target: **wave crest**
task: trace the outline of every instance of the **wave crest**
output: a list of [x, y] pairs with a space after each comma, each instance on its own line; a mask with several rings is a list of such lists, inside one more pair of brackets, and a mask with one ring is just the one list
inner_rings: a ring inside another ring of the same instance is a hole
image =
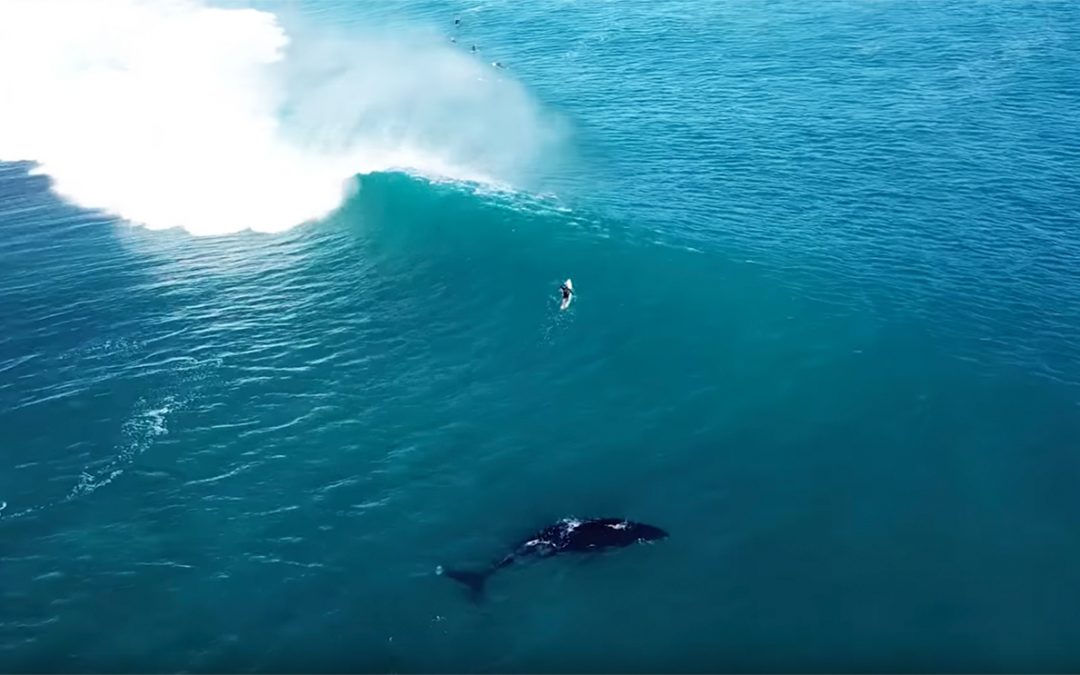
[[46, 3], [17, 0], [0, 4], [0, 161], [35, 161], [60, 195], [87, 208], [101, 209], [154, 229], [181, 227], [194, 234], [222, 234], [248, 229], [273, 233], [328, 214], [340, 204], [356, 174], [390, 169], [488, 183], [508, 182], [540, 157], [558, 133], [521, 85], [425, 32], [335, 36], [318, 29], [287, 34], [276, 15], [262, 10], [213, 8], [198, 0], [52, 0]]

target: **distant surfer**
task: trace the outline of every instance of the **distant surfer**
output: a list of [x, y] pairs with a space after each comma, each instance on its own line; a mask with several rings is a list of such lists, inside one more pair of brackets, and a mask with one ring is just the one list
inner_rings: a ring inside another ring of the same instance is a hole
[[461, 22], [460, 18], [455, 18], [454, 23], [455, 26], [460, 26]]
[[505, 69], [505, 65], [498, 61], [496, 61], [491, 64], [496, 68], [501, 69]]
[[571, 279], [567, 279], [560, 287], [561, 296], [562, 298], [560, 308], [562, 310], [566, 310], [569, 306], [573, 297], [573, 287]]
[[472, 53], [476, 53], [478, 50], [475, 44], [471, 46], [471, 51]]

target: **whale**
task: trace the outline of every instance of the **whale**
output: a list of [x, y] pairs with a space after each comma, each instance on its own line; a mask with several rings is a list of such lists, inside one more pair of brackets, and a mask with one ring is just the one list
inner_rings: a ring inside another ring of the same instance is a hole
[[566, 553], [592, 553], [665, 539], [670, 535], [664, 530], [655, 526], [619, 518], [594, 518], [588, 519], [564, 518], [538, 532], [516, 545], [513, 550], [485, 568], [477, 570], [437, 568], [437, 572], [466, 586], [475, 597], [481, 595], [489, 578], [497, 572], [519, 561], [546, 558]]

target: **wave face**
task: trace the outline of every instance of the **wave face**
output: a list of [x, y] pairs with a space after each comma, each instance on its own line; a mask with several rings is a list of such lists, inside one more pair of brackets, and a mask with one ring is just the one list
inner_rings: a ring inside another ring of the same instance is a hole
[[104, 210], [152, 229], [179, 227], [202, 236], [247, 230], [276, 232], [327, 214], [338, 206], [356, 174], [392, 169], [451, 179], [489, 183], [511, 183], [543, 155], [545, 145], [557, 138], [556, 129], [520, 84], [422, 31], [396, 31], [394, 36], [318, 33], [300, 29], [289, 35], [275, 14], [254, 9], [219, 9], [195, 0], [61, 0], [46, 3], [0, 2], [0, 160], [36, 162], [61, 196], [85, 207]]

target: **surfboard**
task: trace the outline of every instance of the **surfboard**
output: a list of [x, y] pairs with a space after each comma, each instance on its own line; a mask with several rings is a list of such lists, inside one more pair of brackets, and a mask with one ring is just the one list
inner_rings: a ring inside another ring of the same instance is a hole
[[569, 296], [562, 300], [560, 308], [562, 310], [566, 310], [569, 306], [573, 298], [573, 287], [571, 279], [567, 279], [564, 284], [571, 292]]

